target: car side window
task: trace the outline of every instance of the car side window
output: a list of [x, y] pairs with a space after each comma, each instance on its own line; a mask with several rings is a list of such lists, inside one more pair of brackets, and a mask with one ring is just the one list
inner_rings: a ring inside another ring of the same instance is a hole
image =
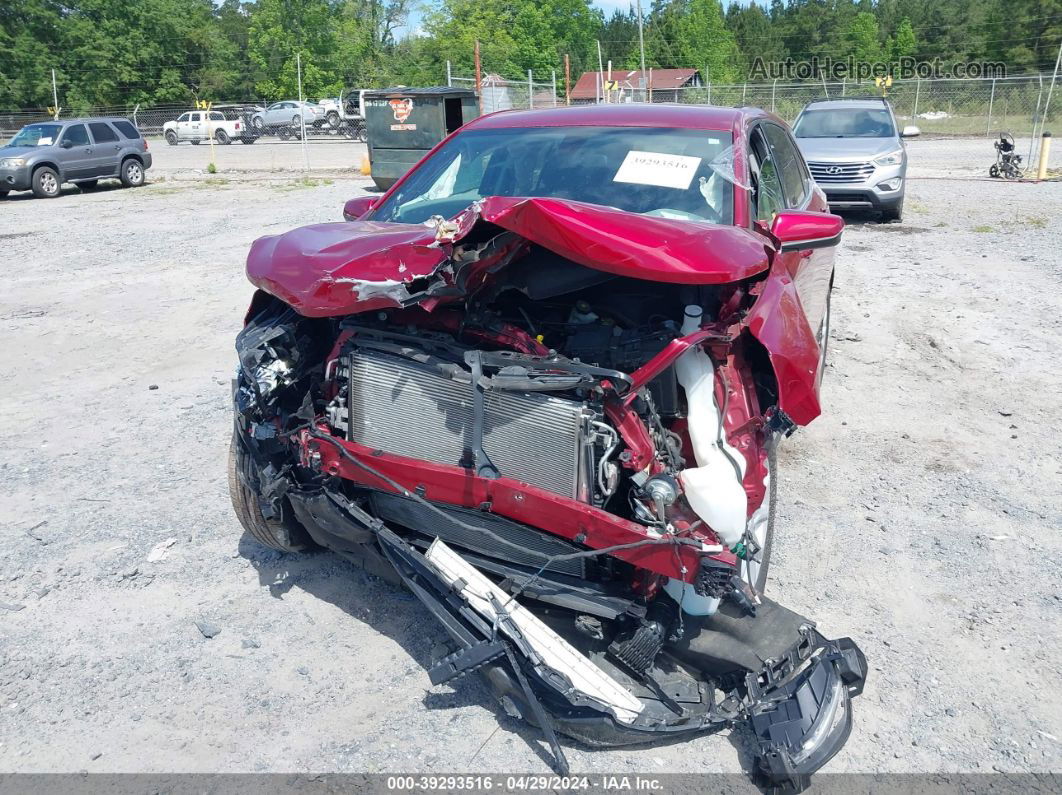
[[784, 129], [777, 125], [768, 123], [761, 126], [765, 134], [780, 176], [787, 208], [799, 208], [805, 203], [808, 194], [805, 168], [801, 155]]
[[749, 163], [752, 179], [752, 216], [755, 220], [770, 221], [777, 212], [785, 208], [785, 200], [777, 165], [760, 127], [756, 127], [749, 135]]
[[88, 125], [91, 132], [93, 140], [98, 144], [110, 142], [118, 140], [118, 136], [110, 126], [104, 122], [92, 122]]
[[190, 119], [191, 113], [186, 113], [181, 115], [178, 119], [178, 123], [188, 122]]
[[63, 136], [63, 142], [67, 142], [74, 146], [86, 146], [90, 144], [87, 130], [83, 124], [76, 124], [67, 128]]
[[220, 121], [224, 121], [224, 115], [220, 112], [212, 112], [209, 114], [211, 120]]
[[114, 127], [126, 138], [131, 140], [135, 140], [141, 137], [139, 132], [131, 122], [124, 120], [118, 120], [113, 123]]

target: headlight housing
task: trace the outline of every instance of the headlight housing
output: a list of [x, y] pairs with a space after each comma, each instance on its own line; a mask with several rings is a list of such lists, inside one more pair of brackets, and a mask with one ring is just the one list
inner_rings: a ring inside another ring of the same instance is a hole
[[23, 158], [9, 158], [5, 159], [0, 159], [0, 166], [10, 168], [17, 168], [23, 166], [27, 161]]
[[879, 166], [884, 166], [897, 165], [903, 162], [904, 149], [898, 149], [874, 159], [874, 163]]

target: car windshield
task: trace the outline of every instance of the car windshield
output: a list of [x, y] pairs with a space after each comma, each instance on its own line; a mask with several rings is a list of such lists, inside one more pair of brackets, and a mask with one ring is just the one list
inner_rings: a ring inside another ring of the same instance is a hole
[[810, 110], [803, 113], [794, 127], [794, 133], [797, 138], [864, 137], [870, 138], [895, 137], [895, 129], [890, 113], [886, 108], [876, 109]]
[[668, 218], [730, 224], [733, 218], [732, 136], [729, 132], [629, 127], [558, 127], [472, 130], [458, 134], [404, 181], [396, 191], [371, 214], [373, 220], [420, 224], [433, 216], [452, 217], [485, 196], [561, 198], [607, 206], [630, 212]]
[[58, 124], [33, 124], [25, 127], [14, 136], [7, 146], [15, 147], [24, 146], [28, 147], [37, 146], [46, 146], [54, 144], [62, 127]]

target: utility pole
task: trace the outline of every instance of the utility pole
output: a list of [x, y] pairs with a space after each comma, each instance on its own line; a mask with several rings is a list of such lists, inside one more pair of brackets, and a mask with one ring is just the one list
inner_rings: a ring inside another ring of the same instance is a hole
[[53, 88], [54, 116], [54, 120], [58, 121], [60, 109], [58, 103], [55, 70], [51, 68], [51, 73]]
[[566, 53], [564, 58], [565, 72], [565, 93], [566, 105], [570, 106], [571, 102], [570, 71], [570, 55]]
[[447, 86], [452, 86], [452, 72], [451, 61], [447, 59], [446, 64]]
[[308, 151], [306, 145], [305, 110], [303, 104], [303, 93], [301, 77], [301, 52], [297, 52], [297, 73], [299, 100], [299, 109], [302, 147], [303, 149], [305, 171], [309, 171]]
[[642, 101], [645, 102], [648, 92], [648, 86], [646, 70], [645, 54], [643, 16], [641, 0], [637, 0], [637, 6], [641, 73], [641, 79], [643, 86], [643, 94]]
[[474, 47], [475, 85], [476, 92], [478, 99], [480, 116], [483, 112], [482, 83], [480, 49], [480, 44], [477, 38]]

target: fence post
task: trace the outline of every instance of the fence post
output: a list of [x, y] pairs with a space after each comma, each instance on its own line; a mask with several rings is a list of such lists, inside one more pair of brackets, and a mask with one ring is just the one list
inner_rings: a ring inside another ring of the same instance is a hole
[[776, 92], [777, 78], [772, 83], [772, 98], [771, 109], [772, 113], [775, 112], [775, 102]]
[[842, 87], [841, 96], [845, 96], [846, 90], [846, 78], [842, 78]]
[[552, 84], [553, 106], [556, 107], [558, 103], [557, 102], [557, 83], [556, 70], [552, 70]]
[[[297, 52], [297, 63], [298, 85], [299, 100], [300, 104], [299, 110], [302, 146], [303, 150], [305, 170], [309, 172], [309, 163], [306, 137], [305, 118], [305, 112], [302, 105], [303, 99], [301, 72], [301, 52]], [[209, 117], [209, 110], [207, 116]]]
[[527, 73], [528, 81], [528, 88], [529, 92], [528, 101], [528, 105], [529, 109], [533, 108], [533, 85], [532, 70], [529, 69]]
[[707, 83], [707, 104], [710, 105], [712, 104], [711, 99], [711, 82], [710, 79]]
[[446, 63], [446, 67], [447, 87], [452, 86], [452, 74], [451, 61], [447, 59]]
[[746, 105], [745, 104], [747, 88], [747, 82], [743, 84], [742, 102], [742, 106]]
[[53, 89], [54, 115], [54, 120], [59, 120], [59, 108], [57, 96], [57, 88], [56, 83], [55, 70], [52, 68], [51, 73]]
[[1032, 127], [1028, 157], [1026, 159], [1026, 168], [1031, 167], [1033, 153], [1036, 141], [1036, 131], [1038, 118], [1040, 114], [1041, 105], [1043, 97], [1043, 81], [1042, 74], [1038, 75], [1039, 81], [1039, 90], [1037, 103], [1035, 112], [1032, 119]]
[[916, 120], [918, 116], [918, 109], [920, 90], [920, 77], [916, 77], [916, 93], [914, 103], [914, 107], [912, 117], [913, 120]]
[[994, 97], [996, 86], [996, 79], [993, 77], [992, 82], [989, 107], [988, 112], [988, 120], [986, 130], [986, 136], [990, 135], [991, 126], [994, 101]]

